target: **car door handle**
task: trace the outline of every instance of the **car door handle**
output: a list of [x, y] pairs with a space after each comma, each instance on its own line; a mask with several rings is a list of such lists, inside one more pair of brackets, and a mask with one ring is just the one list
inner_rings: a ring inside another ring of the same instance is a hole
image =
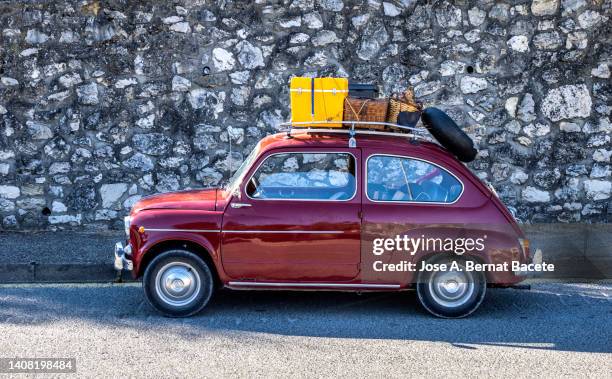
[[231, 203], [231, 207], [234, 208], [250, 207], [253, 205], [246, 203]]

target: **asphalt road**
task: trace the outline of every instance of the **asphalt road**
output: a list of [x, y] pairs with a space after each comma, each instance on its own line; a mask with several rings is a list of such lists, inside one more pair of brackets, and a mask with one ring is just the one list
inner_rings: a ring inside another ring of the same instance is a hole
[[414, 293], [381, 294], [256, 292], [219, 292], [205, 311], [190, 319], [169, 319], [158, 316], [146, 303], [139, 284], [103, 285], [0, 285], [0, 357], [77, 357], [77, 377], [288, 377], [356, 377], [455, 377], [459, 376], [516, 377], [540, 376], [551, 377], [609, 377], [612, 367], [612, 285], [540, 284], [530, 291], [508, 290], [490, 290], [480, 310], [465, 320], [444, 320], [431, 317], [418, 308]]

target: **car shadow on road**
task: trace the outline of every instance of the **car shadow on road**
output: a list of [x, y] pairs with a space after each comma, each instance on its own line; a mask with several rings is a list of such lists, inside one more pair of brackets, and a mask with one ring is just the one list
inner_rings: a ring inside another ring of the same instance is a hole
[[419, 307], [414, 292], [361, 294], [332, 292], [237, 291], [219, 291], [205, 310], [196, 316], [185, 319], [173, 319], [161, 317], [145, 303], [140, 286], [117, 285], [96, 287], [80, 287], [60, 286], [35, 289], [6, 287], [0, 288], [0, 331], [3, 323], [42, 324], [68, 318], [75, 318], [96, 323], [131, 329], [149, 329], [153, 326], [179, 335], [183, 338], [200, 338], [212, 332], [259, 333], [292, 336], [446, 342], [459, 349], [478, 349], [488, 345], [550, 350], [612, 353], [612, 305], [609, 286], [586, 286], [565, 284], [544, 286], [531, 291], [504, 289], [490, 290], [485, 301], [477, 312], [465, 319], [448, 320], [432, 317]]

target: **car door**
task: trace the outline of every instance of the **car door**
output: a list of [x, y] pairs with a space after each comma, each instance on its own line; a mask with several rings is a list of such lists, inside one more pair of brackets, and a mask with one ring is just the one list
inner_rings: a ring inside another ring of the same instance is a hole
[[[465, 222], [465, 211], [473, 205], [463, 196], [465, 183], [459, 177], [440, 165], [423, 158], [407, 155], [392, 155], [374, 150], [363, 153], [367, 156], [364, 166], [364, 181], [361, 279], [365, 281], [393, 283], [405, 282], [415, 271], [377, 271], [382, 267], [381, 263], [395, 265], [405, 262], [416, 262], [426, 251], [424, 247], [428, 238], [455, 238], [462, 231], [455, 227]], [[392, 239], [385, 248], [383, 241]], [[418, 250], [415, 254], [414, 246], [418, 246]], [[404, 243], [404, 236], [410, 239]]]
[[233, 280], [259, 282], [313, 282], [317, 283], [350, 281], [358, 275], [360, 262], [361, 190], [357, 184], [361, 151], [357, 149], [294, 149], [278, 149], [264, 153], [254, 165], [239, 188], [239, 194], [233, 196], [223, 218], [222, 233], [222, 262], [225, 271]]

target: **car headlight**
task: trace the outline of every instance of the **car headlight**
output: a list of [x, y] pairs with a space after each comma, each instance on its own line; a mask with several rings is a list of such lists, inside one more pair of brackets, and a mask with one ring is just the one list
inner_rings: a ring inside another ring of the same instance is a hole
[[126, 216], [125, 218], [124, 216], [124, 224], [125, 232], [128, 238], [130, 237], [130, 226], [131, 220], [130, 216]]

